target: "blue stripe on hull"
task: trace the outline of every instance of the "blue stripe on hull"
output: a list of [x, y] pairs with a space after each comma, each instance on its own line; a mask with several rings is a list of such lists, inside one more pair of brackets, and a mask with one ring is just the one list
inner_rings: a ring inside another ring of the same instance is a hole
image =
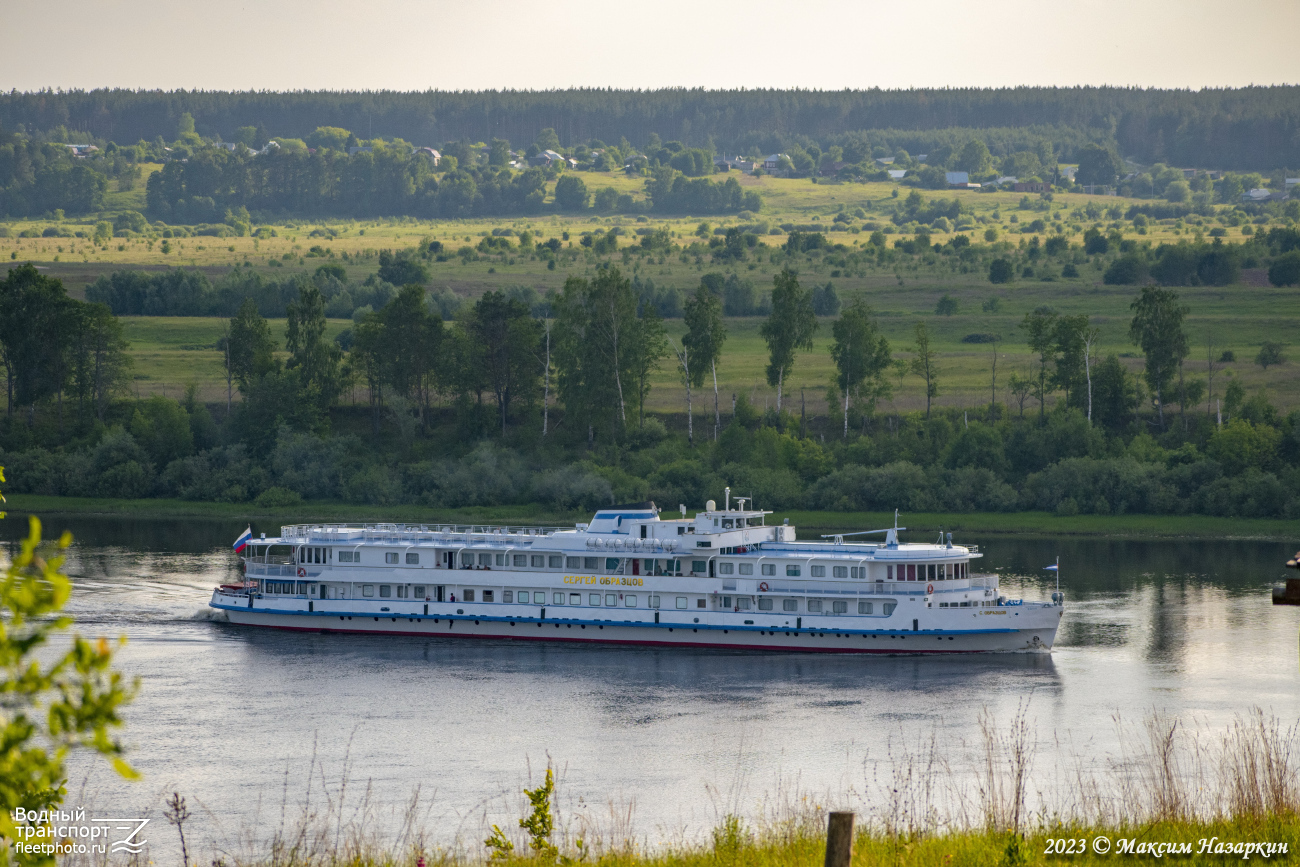
[[911, 635], [948, 636], [991, 634], [1012, 634], [1036, 629], [925, 630], [917, 631], [902, 629], [878, 630], [852, 630], [833, 628], [818, 629], [810, 628], [771, 627], [752, 625], [732, 625], [637, 622], [556, 618], [536, 618], [433, 614], [427, 615], [406, 613], [396, 616], [390, 613], [376, 615], [370, 612], [326, 612], [256, 608], [209, 603], [213, 608], [254, 614], [332, 618], [355, 617], [370, 618], [374, 621], [391, 621], [406, 620], [438, 622], [442, 620], [457, 622], [530, 623], [608, 627], [666, 629], [688, 629], [712, 631], [770, 633], [848, 635]]

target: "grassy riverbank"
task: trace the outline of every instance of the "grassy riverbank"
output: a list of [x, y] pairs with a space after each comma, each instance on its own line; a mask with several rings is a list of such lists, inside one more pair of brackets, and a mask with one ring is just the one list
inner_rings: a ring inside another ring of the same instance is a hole
[[[1300, 821], [1295, 815], [1267, 815], [1207, 822], [1171, 821], [1116, 827], [1062, 827], [1051, 831], [1037, 831], [1018, 838], [1004, 832], [968, 831], [910, 837], [864, 832], [856, 834], [852, 864], [856, 867], [871, 865], [970, 867], [1061, 864], [1082, 865], [1109, 864], [1128, 859], [1157, 860], [1148, 850], [1155, 845], [1186, 847], [1191, 854], [1175, 854], [1171, 847], [1163, 857], [1182, 863], [1213, 864], [1242, 863], [1243, 854], [1214, 853], [1216, 845], [1273, 844], [1278, 847], [1270, 859], [1253, 853], [1248, 860], [1290, 862], [1300, 847]], [[825, 859], [825, 838], [817, 829], [802, 827], [778, 827], [755, 836], [734, 837], [721, 830], [714, 832], [715, 843], [694, 848], [676, 848], [653, 854], [613, 850], [585, 860], [603, 867], [707, 867], [821, 867]], [[391, 854], [365, 854], [341, 862], [348, 867], [378, 867], [382, 865], [414, 865], [419, 853], [402, 856]], [[424, 854], [426, 865], [474, 865], [498, 862], [449, 855], [441, 858]], [[1051, 841], [1072, 841], [1084, 850], [1075, 854], [1046, 854]], [[525, 867], [557, 864], [555, 858], [518, 857], [507, 862]], [[1093, 850], [1094, 844], [1108, 851], [1103, 855]], [[1286, 855], [1279, 849], [1285, 843]]]
[[[160, 499], [119, 499], [79, 498], [9, 494], [7, 508], [12, 514], [117, 516], [146, 519], [179, 518], [275, 522], [326, 521], [390, 521], [414, 523], [511, 523], [560, 526], [590, 519], [587, 512], [558, 512], [540, 505], [439, 509], [416, 506], [373, 506], [314, 500], [293, 506], [265, 507], [249, 503], [233, 504]], [[900, 516], [900, 524], [916, 532], [950, 532], [972, 535], [1004, 534], [1125, 538], [1207, 538], [1293, 541], [1300, 535], [1300, 522], [1284, 519], [1225, 518], [1199, 515], [1082, 515], [1063, 517], [1048, 512], [1018, 512], [1014, 513], [910, 513]], [[769, 521], [775, 523], [787, 519], [799, 528], [800, 536], [892, 526], [892, 513], [809, 511], [778, 511]]]

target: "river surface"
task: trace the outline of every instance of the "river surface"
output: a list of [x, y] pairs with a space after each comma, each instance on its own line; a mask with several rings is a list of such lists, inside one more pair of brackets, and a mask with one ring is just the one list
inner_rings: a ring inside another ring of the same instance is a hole
[[[1063, 767], [1119, 755], [1121, 727], [1160, 710], [1208, 733], [1257, 706], [1291, 724], [1300, 718], [1299, 607], [1272, 607], [1268, 587], [1283, 578], [1294, 544], [1253, 541], [1128, 541], [994, 536], [956, 540], [982, 544], [980, 571], [998, 571], [1010, 597], [1046, 600], [1055, 580], [1041, 568], [1060, 557], [1067, 608], [1052, 655], [951, 658], [816, 656], [273, 633], [211, 622], [205, 605], [212, 586], [237, 574], [229, 544], [244, 526], [233, 522], [70, 518], [48, 522], [47, 531], [68, 528], [77, 538], [67, 567], [76, 584], [70, 608], [86, 634], [128, 637], [119, 664], [142, 683], [122, 736], [144, 781], [124, 783], [99, 761], [73, 760], [68, 803], [87, 805], [89, 813], [148, 816], [151, 856], [167, 860], [177, 844], [162, 818], [163, 798], [174, 790], [187, 798], [189, 856], [204, 861], [249, 851], [309, 810], [320, 824], [392, 845], [405, 826], [421, 828], [431, 846], [476, 845], [491, 821], [512, 829], [523, 808], [519, 789], [538, 780], [549, 758], [559, 770], [561, 821], [589, 838], [630, 838], [649, 845], [699, 837], [729, 812], [760, 820], [818, 803], [873, 811], [899, 762], [932, 736], [953, 775], [978, 763], [979, 716], [986, 712], [1004, 732], [1022, 707], [1035, 739], [1035, 787], [1059, 785]], [[7, 545], [25, 530], [25, 519], [13, 516], [0, 524]]]

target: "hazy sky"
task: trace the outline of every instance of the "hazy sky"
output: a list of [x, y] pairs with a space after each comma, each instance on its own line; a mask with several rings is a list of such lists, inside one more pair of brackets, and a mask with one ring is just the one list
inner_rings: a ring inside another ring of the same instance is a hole
[[225, 89], [539, 89], [578, 86], [623, 87], [802, 87], [807, 88], [1109, 84], [1191, 88], [1300, 82], [1300, 2], [1296, 0], [1238, 0], [1234, 2], [1130, 0], [1043, 0], [799, 2], [545, 2], [483, 3], [436, 0], [205, 0], [170, 0], [149, 4], [119, 0], [0, 0], [0, 24], [6, 36], [0, 56], [0, 89], [123, 87]]

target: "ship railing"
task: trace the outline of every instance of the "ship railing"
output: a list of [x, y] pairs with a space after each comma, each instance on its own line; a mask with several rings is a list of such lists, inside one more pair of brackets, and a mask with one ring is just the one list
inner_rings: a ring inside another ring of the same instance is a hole
[[515, 547], [531, 545], [555, 533], [573, 528], [546, 526], [433, 525], [382, 524], [304, 524], [282, 526], [280, 537], [285, 542], [314, 542], [326, 544], [342, 544], [370, 542], [418, 544], [425, 543], [496, 545]]
[[246, 576], [285, 577], [296, 577], [296, 567], [292, 565], [268, 564], [264, 564], [251, 562], [247, 564]]
[[971, 588], [988, 588], [997, 586], [998, 579], [998, 575], [991, 573], [984, 573], [980, 574], [972, 574], [969, 578]]

